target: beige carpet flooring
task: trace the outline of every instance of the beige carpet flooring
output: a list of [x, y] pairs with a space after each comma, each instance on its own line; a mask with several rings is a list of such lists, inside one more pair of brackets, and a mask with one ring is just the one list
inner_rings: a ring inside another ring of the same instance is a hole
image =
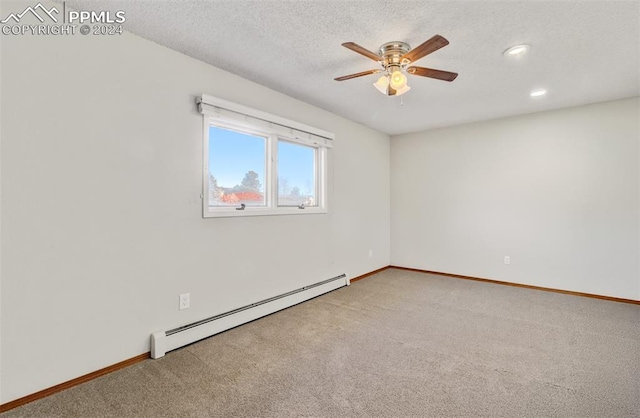
[[436, 417], [640, 417], [640, 306], [391, 269], [362, 281], [176, 351], [159, 360], [149, 360], [3, 414], [4, 417]]

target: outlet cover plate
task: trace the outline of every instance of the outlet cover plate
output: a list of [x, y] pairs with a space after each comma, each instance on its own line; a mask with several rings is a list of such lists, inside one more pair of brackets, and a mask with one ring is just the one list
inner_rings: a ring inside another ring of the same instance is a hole
[[179, 310], [189, 309], [190, 305], [190, 294], [188, 293], [184, 293], [186, 294], [181, 294], [179, 297]]

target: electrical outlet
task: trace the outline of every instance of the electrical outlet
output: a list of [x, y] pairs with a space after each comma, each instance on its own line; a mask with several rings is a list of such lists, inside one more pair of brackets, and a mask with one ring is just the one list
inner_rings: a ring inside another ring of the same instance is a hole
[[371, 248], [369, 251], [369, 258], [372, 258], [373, 256], [373, 251]]
[[504, 263], [505, 265], [509, 265], [510, 263], [510, 256], [504, 256]]
[[185, 294], [181, 294], [179, 297], [179, 310], [189, 309], [190, 305], [190, 295], [191, 294], [187, 293]]

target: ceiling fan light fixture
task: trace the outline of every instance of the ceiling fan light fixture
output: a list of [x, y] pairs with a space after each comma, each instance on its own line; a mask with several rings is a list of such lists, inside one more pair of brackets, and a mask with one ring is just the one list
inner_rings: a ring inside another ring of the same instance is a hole
[[390, 86], [395, 90], [399, 90], [403, 89], [406, 85], [407, 81], [407, 77], [399, 70], [396, 70], [391, 73], [390, 80]]
[[399, 96], [404, 94], [410, 90], [412, 88], [405, 84], [403, 87], [397, 90], [395, 96]]
[[374, 87], [379, 91], [384, 94], [387, 95], [388, 88], [389, 84], [389, 79], [387, 75], [383, 75], [376, 81], [378, 82], [373, 83]]
[[407, 73], [418, 76], [436, 79], [451, 82], [457, 77], [458, 73], [416, 66], [406, 67], [410, 64], [448, 45], [449, 41], [440, 35], [435, 35], [412, 50], [406, 42], [397, 41], [389, 42], [382, 45], [377, 54], [353, 42], [346, 42], [341, 45], [376, 62], [383, 68], [356, 73], [334, 78], [335, 81], [343, 81], [373, 74], [383, 73], [373, 85], [376, 89], [386, 96], [395, 96], [404, 94], [411, 89], [407, 84]]
[[503, 54], [506, 57], [515, 57], [524, 55], [530, 48], [530, 46], [526, 44], [518, 44], [520, 45], [516, 45], [512, 46], [504, 51]]

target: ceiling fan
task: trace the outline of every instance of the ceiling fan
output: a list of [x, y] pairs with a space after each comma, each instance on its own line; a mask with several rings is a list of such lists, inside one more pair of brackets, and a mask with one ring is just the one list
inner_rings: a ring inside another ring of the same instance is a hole
[[335, 78], [336, 81], [342, 81], [368, 75], [381, 73], [383, 74], [374, 85], [381, 93], [390, 96], [400, 96], [411, 89], [407, 84], [407, 78], [404, 73], [452, 82], [458, 75], [457, 73], [409, 65], [414, 62], [428, 55], [449, 44], [448, 40], [440, 35], [436, 35], [412, 50], [406, 42], [395, 41], [386, 43], [380, 46], [378, 55], [353, 42], [346, 42], [341, 45], [366, 57], [378, 62], [382, 68], [357, 73]]

